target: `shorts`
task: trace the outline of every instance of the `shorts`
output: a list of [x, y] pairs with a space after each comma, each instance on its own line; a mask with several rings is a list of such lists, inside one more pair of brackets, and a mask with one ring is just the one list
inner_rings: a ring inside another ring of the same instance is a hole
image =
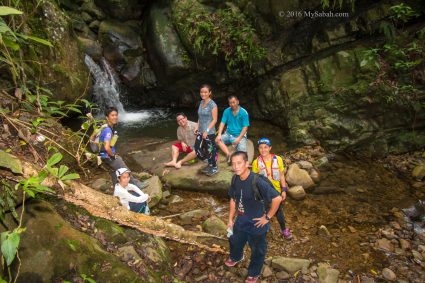
[[186, 150], [183, 150], [183, 147], [181, 142], [176, 142], [178, 143], [173, 144], [173, 146], [177, 147], [180, 153], [184, 152], [185, 153], [189, 153], [193, 151], [193, 149], [189, 146], [186, 147]]
[[[222, 142], [227, 145], [228, 145], [232, 144], [237, 137], [234, 136], [225, 132], [221, 137]], [[238, 152], [239, 151], [242, 151], [247, 152], [247, 140], [246, 136], [243, 136], [236, 148]]]

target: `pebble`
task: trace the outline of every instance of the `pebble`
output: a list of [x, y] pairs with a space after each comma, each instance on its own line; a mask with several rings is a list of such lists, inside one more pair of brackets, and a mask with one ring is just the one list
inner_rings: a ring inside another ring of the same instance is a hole
[[290, 276], [287, 272], [283, 271], [278, 272], [276, 274], [276, 278], [279, 280], [286, 280], [290, 278]]
[[422, 253], [417, 252], [419, 251], [413, 250], [412, 251], [413, 257], [418, 260], [422, 261], [424, 259], [421, 254]]
[[354, 227], [350, 226], [348, 226], [348, 230], [349, 229], [351, 233], [356, 233], [357, 231]]
[[378, 248], [384, 250], [384, 251], [393, 252], [394, 250], [393, 244], [387, 239], [385, 238], [381, 239], [379, 239], [376, 243]]
[[401, 230], [402, 229], [399, 223], [394, 221], [393, 221], [391, 222], [390, 223], [390, 224], [393, 228], [397, 230]]
[[400, 245], [403, 250], [409, 250], [411, 249], [411, 245], [410, 242], [404, 239], [399, 239]]
[[265, 265], [262, 273], [262, 277], [266, 278], [271, 276], [273, 275], [273, 271], [272, 270], [269, 266]]
[[394, 272], [390, 269], [389, 268], [385, 268], [382, 270], [382, 274], [385, 279], [389, 281], [394, 281], [396, 280], [396, 276]]

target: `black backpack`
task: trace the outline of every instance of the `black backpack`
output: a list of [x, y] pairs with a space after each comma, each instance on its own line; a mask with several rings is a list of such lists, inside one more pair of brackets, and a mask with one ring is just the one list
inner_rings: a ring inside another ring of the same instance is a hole
[[[264, 212], [265, 214], [270, 207], [271, 205], [271, 202], [265, 203], [263, 196], [262, 196], [257, 183], [259, 178], [260, 179], [264, 180], [267, 183], [273, 188], [274, 188], [273, 185], [270, 180], [262, 175], [252, 172], [254, 174], [252, 184], [252, 188], [254, 195], [254, 199], [258, 201], [261, 201], [263, 205]], [[236, 178], [237, 175], [233, 175], [231, 182], [231, 187], [233, 187], [235, 182]]]

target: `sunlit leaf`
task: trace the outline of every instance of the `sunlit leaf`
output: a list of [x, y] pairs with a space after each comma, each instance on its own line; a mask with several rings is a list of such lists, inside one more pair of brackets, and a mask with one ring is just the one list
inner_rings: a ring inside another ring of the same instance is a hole
[[0, 6], [0, 16], [11, 15], [19, 15], [23, 14], [23, 12], [11, 7], [5, 6]]

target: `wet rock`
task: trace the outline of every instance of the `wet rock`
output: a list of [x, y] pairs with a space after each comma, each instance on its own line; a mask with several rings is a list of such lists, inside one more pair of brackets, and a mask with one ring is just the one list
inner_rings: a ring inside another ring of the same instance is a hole
[[108, 179], [102, 178], [98, 178], [100, 179], [96, 179], [91, 185], [92, 188], [96, 190], [106, 192], [111, 191], [112, 187], [112, 182]]
[[264, 265], [263, 272], [262, 271], [262, 276], [263, 278], [267, 278], [273, 275], [273, 271], [268, 265]]
[[202, 228], [205, 232], [218, 236], [222, 236], [226, 235], [227, 226], [221, 219], [216, 216], [213, 216], [204, 221], [204, 223], [202, 224]]
[[378, 248], [388, 252], [394, 252], [394, 247], [393, 245], [388, 239], [384, 238], [383, 239], [379, 239], [376, 243]]
[[99, 61], [102, 57], [102, 48], [99, 42], [98, 41], [83, 37], [77, 37], [77, 39], [81, 47], [84, 52], [85, 53], [94, 59], [95, 61]]
[[[148, 1], [130, 0], [119, 0], [121, 1], [113, 0], [94, 0], [94, 3], [104, 10], [108, 16], [115, 19], [124, 20], [139, 19], [142, 13], [143, 5]], [[87, 1], [90, 2], [92, 1]]]
[[180, 219], [182, 224], [190, 224], [194, 222], [194, 221], [198, 221], [209, 216], [209, 211], [202, 209], [196, 209], [198, 210], [193, 210], [185, 213], [179, 216]]
[[154, 70], [157, 75], [163, 73], [166, 78], [173, 80], [180, 78], [188, 74], [190, 70], [190, 59], [187, 60], [190, 56], [184, 47], [175, 29], [169, 16], [171, 14], [169, 8], [164, 8], [158, 5], [154, 5], [150, 8], [147, 23], [147, 38], [146, 43], [154, 60], [152, 60]]
[[169, 204], [171, 204], [178, 203], [183, 201], [183, 197], [182, 199], [181, 197], [177, 195], [173, 195], [171, 196], [170, 196], [169, 200]]
[[308, 171], [313, 168], [313, 164], [312, 163], [307, 161], [301, 160], [302, 161], [298, 161], [297, 163], [299, 166], [299, 167]]
[[301, 200], [305, 198], [306, 194], [304, 188], [301, 186], [294, 186], [289, 188], [287, 193], [288, 193], [290, 197], [296, 200]]
[[272, 262], [272, 267], [281, 271], [285, 271], [291, 274], [295, 272], [304, 268], [308, 268], [310, 264], [310, 261], [306, 259], [296, 258], [292, 258], [276, 256], [277, 257], [273, 257]]
[[396, 276], [394, 272], [390, 269], [389, 268], [385, 268], [382, 270], [382, 274], [385, 279], [389, 281], [395, 281], [397, 277]]
[[337, 283], [340, 272], [337, 270], [330, 267], [329, 264], [325, 263], [319, 263], [318, 267], [317, 272], [319, 278], [319, 282], [322, 283]]
[[162, 184], [158, 176], [154, 176], [147, 180], [148, 186], [144, 189], [143, 189], [145, 193], [149, 194], [150, 198], [151, 196], [151, 201], [149, 202], [149, 206], [152, 207], [156, 206], [162, 198]]
[[275, 275], [278, 280], [286, 280], [290, 278], [290, 274], [286, 273], [288, 272], [282, 271], [280, 271], [275, 274], [277, 275]]
[[425, 164], [420, 164], [415, 167], [412, 172], [412, 177], [420, 181], [421, 180], [425, 177]]
[[306, 190], [313, 187], [315, 185], [313, 181], [307, 171], [300, 169], [298, 165], [296, 164], [291, 164], [286, 175], [286, 180], [290, 186], [297, 186], [297, 185], [301, 186]]
[[319, 183], [320, 181], [320, 175], [319, 171], [318, 171], [315, 169], [311, 169], [309, 175], [310, 173], [310, 176], [315, 183]]
[[140, 260], [141, 260], [141, 258], [132, 245], [128, 245], [130, 246], [125, 246], [118, 248], [117, 253], [117, 254], [123, 261]]

